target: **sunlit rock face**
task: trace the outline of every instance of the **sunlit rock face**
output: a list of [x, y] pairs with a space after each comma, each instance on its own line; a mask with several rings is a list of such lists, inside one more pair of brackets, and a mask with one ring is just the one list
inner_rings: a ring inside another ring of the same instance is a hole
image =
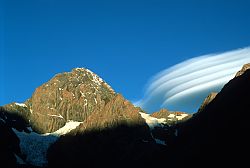
[[196, 112], [204, 99], [212, 92], [219, 92], [224, 85], [235, 76], [236, 72], [241, 68], [243, 64], [250, 62], [250, 47], [242, 49], [216, 54], [211, 54], [193, 58], [185, 61], [167, 69], [154, 76], [150, 81], [146, 90], [144, 98], [134, 104], [141, 107], [145, 110], [149, 112], [157, 111], [161, 108], [166, 108], [172, 111], [183, 111], [191, 113]]
[[76, 121], [84, 121], [94, 110], [103, 108], [107, 102], [109, 102], [115, 95], [114, 90], [104, 81], [98, 76], [89, 70], [82, 68], [74, 68], [71, 72], [61, 73], [56, 75], [49, 81], [36, 89], [34, 93], [31, 98], [27, 101], [25, 103], [30, 110], [31, 114], [31, 123], [34, 129], [38, 132], [43, 133], [49, 132], [53, 132], [57, 130], [65, 125], [67, 121], [71, 120]]
[[198, 111], [199, 112], [203, 110], [216, 96], [218, 93], [213, 92], [209, 94], [205, 99], [201, 105]]
[[235, 76], [237, 77], [243, 74], [246, 70], [250, 69], [250, 63], [246, 64], [245, 64], [240, 71], [239, 70]]

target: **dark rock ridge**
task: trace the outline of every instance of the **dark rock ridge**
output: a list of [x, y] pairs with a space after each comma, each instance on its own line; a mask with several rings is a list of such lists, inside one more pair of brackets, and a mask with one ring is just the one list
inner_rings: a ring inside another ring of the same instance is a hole
[[250, 87], [250, 71], [245, 65], [238, 75], [226, 84], [220, 92], [216, 95], [212, 101], [208, 104], [198, 113], [194, 114], [192, 118], [179, 127], [179, 135], [176, 137], [175, 142], [171, 147], [172, 159], [180, 154], [183, 156], [182, 161], [177, 163], [177, 167], [187, 166], [198, 167], [206, 162], [206, 166], [233, 166], [242, 167], [248, 163], [248, 159], [246, 153], [249, 153], [249, 131], [250, 127], [249, 123], [250, 111], [249, 107]]
[[[20, 130], [24, 130], [26, 127], [25, 128], [26, 123], [25, 119], [19, 114], [16, 113], [16, 111], [6, 111], [6, 109], [2, 107], [0, 107], [0, 162], [2, 166], [8, 167], [12, 168], [17, 167], [17, 161], [16, 157], [22, 157], [21, 151], [19, 145], [20, 142], [18, 138], [11, 128], [15, 128]], [[17, 108], [21, 111], [24, 109]]]
[[198, 112], [202, 111], [216, 96], [218, 93], [214, 92], [213, 92], [209, 94], [205, 99], [198, 110]]
[[0, 116], [5, 123], [7, 125], [12, 128], [14, 128], [20, 131], [30, 132], [27, 129], [28, 126], [31, 126], [29, 125], [30, 119], [30, 112], [26, 105], [24, 104], [14, 103], [10, 103], [12, 104], [8, 104], [2, 107], [0, 107], [1, 112]]

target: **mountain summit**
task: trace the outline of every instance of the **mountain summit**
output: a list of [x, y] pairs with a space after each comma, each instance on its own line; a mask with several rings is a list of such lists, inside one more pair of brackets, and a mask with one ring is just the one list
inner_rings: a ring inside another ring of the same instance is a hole
[[103, 108], [106, 103], [112, 99], [115, 95], [114, 90], [101, 78], [94, 73], [87, 69], [83, 68], [74, 68], [71, 72], [61, 73], [56, 75], [50, 80], [37, 88], [31, 98], [25, 102], [31, 113], [31, 119], [33, 128], [38, 132], [42, 133], [53, 132], [65, 125], [67, 121], [71, 120], [76, 121], [82, 121], [86, 119], [95, 109], [99, 108]]

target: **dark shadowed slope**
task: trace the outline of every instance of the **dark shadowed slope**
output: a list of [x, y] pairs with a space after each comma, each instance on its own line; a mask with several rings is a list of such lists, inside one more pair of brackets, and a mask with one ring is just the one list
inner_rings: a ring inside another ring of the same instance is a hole
[[237, 75], [236, 77], [226, 84], [213, 100], [197, 113], [188, 121], [180, 126], [179, 131], [178, 129], [179, 134], [175, 141], [175, 142], [171, 149], [174, 154], [172, 159], [174, 159], [178, 156], [182, 155], [182, 162], [177, 162], [176, 167], [187, 166], [198, 166], [202, 165], [211, 166], [219, 166], [232, 165], [241, 166], [248, 163], [249, 143], [249, 131], [250, 127], [249, 123], [250, 111], [249, 105], [250, 103], [249, 99], [250, 95], [250, 70], [246, 70], [244, 65], [241, 75]]
[[[23, 117], [20, 113], [16, 113], [18, 112], [13, 110], [11, 111], [7, 111], [5, 107], [0, 107], [0, 160], [1, 166], [10, 167], [10, 168], [18, 166], [17, 165], [17, 158], [22, 157], [24, 156], [21, 153], [20, 146], [19, 148], [20, 141], [12, 129], [13, 128], [20, 130], [22, 130], [29, 131], [26, 129], [27, 123]], [[18, 109], [21, 110], [21, 108]]]

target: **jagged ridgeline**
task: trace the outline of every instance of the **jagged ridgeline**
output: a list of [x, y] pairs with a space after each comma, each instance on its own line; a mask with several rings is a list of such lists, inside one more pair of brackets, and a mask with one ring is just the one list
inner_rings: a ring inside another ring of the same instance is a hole
[[[88, 161], [95, 159], [96, 154], [101, 157], [103, 161], [115, 157], [117, 161], [122, 160], [129, 160], [126, 165], [131, 165], [138, 161], [146, 160], [143, 165], [148, 165], [152, 155], [159, 155], [161, 149], [166, 147], [166, 139], [173, 135], [169, 135], [170, 126], [189, 116], [188, 114], [177, 112], [171, 112], [164, 110], [157, 112], [151, 116], [138, 107], [136, 107], [120, 94], [115, 93], [113, 89], [102, 79], [88, 69], [80, 68], [76, 68], [69, 72], [57, 74], [53, 78], [36, 89], [31, 98], [23, 103], [12, 103], [1, 107], [0, 117], [3, 126], [2, 130], [7, 136], [1, 140], [6, 141], [5, 146], [11, 147], [10, 155], [13, 161], [16, 158], [18, 165], [30, 165], [44, 167], [48, 166], [48, 156], [50, 166], [67, 165], [71, 165], [72, 158], [80, 167], [83, 160], [74, 155], [79, 152], [85, 151], [85, 156], [84, 163], [89, 162], [89, 166], [95, 166]], [[14, 143], [8, 142], [8, 137], [12, 137]], [[96, 167], [101, 162], [96, 162]], [[77, 148], [70, 148], [73, 146], [77, 146]], [[107, 149], [112, 147], [112, 151]], [[6, 151], [2, 153], [6, 155]], [[64, 158], [62, 162], [60, 158]], [[88, 142], [91, 138], [91, 143]]]
[[[37, 88], [31, 98], [23, 103], [13, 103], [0, 107], [0, 163], [4, 163], [9, 167], [99, 167], [158, 167], [164, 164], [168, 167], [200, 167], [204, 162], [211, 167], [215, 164], [235, 163], [242, 164], [247, 162], [246, 155], [242, 155], [241, 150], [246, 153], [249, 142], [247, 138], [249, 127], [249, 100], [246, 98], [250, 96], [250, 75], [249, 64], [245, 64], [233, 79], [227, 83], [219, 93], [212, 93], [205, 99], [198, 112], [191, 115], [184, 112], [161, 110], [152, 114], [148, 114], [140, 108], [135, 106], [121, 95], [116, 93], [108, 84], [90, 70], [82, 68], [76, 68], [70, 72], [58, 74], [49, 81]], [[226, 156], [225, 160], [222, 156]]]

